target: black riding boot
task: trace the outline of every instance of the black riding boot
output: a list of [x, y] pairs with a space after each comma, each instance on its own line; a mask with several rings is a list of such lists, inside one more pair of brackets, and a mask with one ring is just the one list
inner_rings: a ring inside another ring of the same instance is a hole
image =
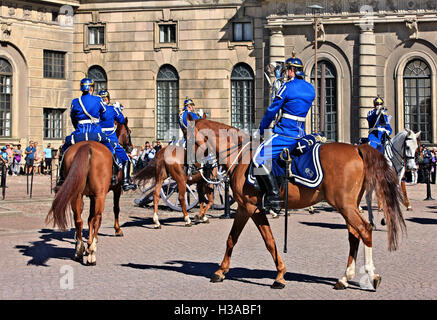
[[56, 183], [55, 190], [57, 190], [61, 187], [65, 180], [64, 173], [64, 165], [63, 160], [62, 158], [61, 163], [59, 170], [59, 174], [58, 179]]
[[282, 201], [278, 185], [276, 180], [272, 172], [267, 173], [269, 174], [261, 175], [256, 175], [258, 182], [265, 191], [263, 202], [263, 208], [266, 210], [273, 209], [271, 210], [277, 211], [281, 210], [282, 206]]
[[126, 161], [122, 166], [123, 179], [122, 180], [122, 187], [124, 191], [135, 190], [136, 190], [137, 186], [136, 185], [131, 183], [130, 172], [130, 161]]

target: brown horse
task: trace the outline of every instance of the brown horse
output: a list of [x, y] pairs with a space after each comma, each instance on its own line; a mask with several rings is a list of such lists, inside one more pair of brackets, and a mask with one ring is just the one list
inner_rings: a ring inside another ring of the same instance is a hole
[[153, 196], [154, 210], [153, 220], [155, 224], [155, 229], [160, 229], [161, 227], [158, 216], [158, 206], [160, 197], [160, 193], [163, 183], [168, 177], [172, 177], [177, 183], [179, 193], [178, 197], [183, 213], [186, 226], [193, 226], [187, 210], [185, 199], [186, 189], [186, 185], [197, 184], [197, 192], [199, 196], [200, 215], [196, 215], [195, 220], [205, 223], [209, 223], [208, 219], [205, 215], [213, 204], [213, 189], [203, 179], [200, 173], [196, 173], [189, 179], [184, 170], [184, 165], [185, 151], [183, 147], [172, 145], [162, 148], [148, 164], [148, 165], [135, 174], [134, 180], [142, 185], [154, 179], [155, 185]]
[[[389, 166], [383, 155], [369, 145], [355, 146], [343, 143], [330, 143], [320, 146], [320, 157], [325, 176], [323, 181], [318, 188], [312, 190], [289, 182], [287, 199], [289, 208], [305, 208], [324, 200], [336, 209], [345, 219], [349, 235], [348, 237], [350, 248], [346, 271], [334, 286], [335, 289], [345, 289], [355, 274], [355, 264], [360, 238], [365, 244], [365, 269], [374, 288], [378, 288], [381, 278], [375, 271], [372, 254], [372, 229], [368, 221], [359, 213], [358, 206], [365, 191], [373, 186], [383, 201], [388, 233], [388, 250], [396, 250], [398, 246], [399, 229], [405, 232], [406, 228], [400, 207], [401, 195], [396, 174]], [[275, 241], [265, 211], [259, 208], [262, 198], [262, 194], [246, 182], [246, 175], [250, 164], [241, 162], [245, 153], [242, 149], [248, 145], [241, 142], [250, 140], [244, 133], [236, 131], [242, 138], [236, 143], [230, 139], [224, 140], [218, 136], [236, 129], [227, 125], [202, 118], [195, 121], [195, 134], [196, 148], [205, 147], [214, 149], [217, 155], [225, 160], [219, 162], [228, 169], [233, 196], [239, 205], [228, 239], [224, 258], [219, 268], [212, 277], [211, 282], [221, 282], [229, 270], [232, 251], [241, 233], [249, 218], [253, 220], [260, 232], [277, 268], [277, 276], [271, 288], [283, 288], [285, 284], [284, 275], [286, 271], [285, 265], [276, 247]], [[230, 162], [230, 157], [234, 149], [238, 149], [238, 163]], [[281, 187], [281, 193], [283, 199], [285, 190]]]
[[[83, 141], [69, 147], [66, 152], [63, 159], [66, 179], [58, 191], [46, 219], [47, 224], [53, 221], [54, 227], [58, 227], [64, 231], [67, 227], [67, 219], [66, 214], [67, 208], [70, 204], [74, 215], [76, 248], [74, 258], [75, 261], [82, 262], [85, 249], [82, 239], [83, 222], [81, 216], [84, 204], [83, 199], [84, 195], [90, 197], [90, 211], [88, 220], [89, 230], [88, 247], [86, 251], [88, 254], [87, 265], [95, 265], [96, 261], [97, 239], [105, 203], [106, 195], [112, 189], [114, 193], [114, 208], [115, 222], [114, 226], [116, 235], [121, 236], [123, 235], [118, 219], [120, 210], [119, 205], [119, 199], [122, 191], [121, 184], [121, 171], [118, 172], [118, 184], [111, 186], [113, 160], [111, 152], [102, 143], [94, 141]], [[130, 131], [126, 124], [117, 126], [117, 131], [122, 145], [129, 145], [130, 141]]]

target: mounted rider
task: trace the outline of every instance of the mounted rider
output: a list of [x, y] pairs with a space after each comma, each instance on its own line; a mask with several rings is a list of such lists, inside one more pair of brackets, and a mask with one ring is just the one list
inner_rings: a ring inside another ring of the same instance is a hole
[[[94, 81], [89, 78], [83, 78], [80, 83], [80, 89], [82, 92], [82, 96], [73, 100], [71, 105], [70, 114], [71, 121], [75, 129], [70, 136], [67, 137], [62, 148], [64, 154], [71, 145], [80, 141], [91, 140], [97, 141], [102, 143], [114, 154], [114, 148], [102, 132], [100, 124], [100, 119], [106, 110], [106, 109], [101, 97], [93, 95], [94, 89]], [[61, 164], [59, 175], [59, 179], [57, 183], [57, 187], [61, 186], [64, 181], [63, 165]]]
[[384, 147], [387, 140], [392, 132], [392, 129], [390, 125], [391, 116], [387, 116], [387, 109], [383, 107], [384, 102], [382, 98], [378, 96], [374, 100], [374, 109], [368, 112], [367, 119], [369, 127], [369, 132], [368, 139], [371, 146], [375, 148], [383, 154], [384, 154]]
[[315, 89], [311, 84], [304, 80], [303, 64], [300, 59], [293, 57], [286, 60], [285, 64], [287, 81], [286, 81], [276, 95], [273, 101], [266, 111], [260, 123], [259, 129], [261, 137], [275, 118], [278, 112], [282, 111], [282, 115], [275, 123], [272, 136], [259, 145], [253, 157], [253, 162], [256, 167], [263, 169], [264, 174], [257, 174], [256, 177], [258, 182], [266, 192], [264, 198], [264, 209], [280, 210], [282, 206], [281, 198], [278, 184], [272, 171], [267, 167], [266, 162], [277, 158], [285, 147], [291, 151], [296, 147], [298, 139], [306, 135], [305, 130], [305, 119], [315, 98]]
[[201, 118], [200, 114], [195, 110], [195, 105], [192, 99], [191, 99], [187, 97], [185, 101], [184, 102], [184, 106], [182, 111], [179, 115], [179, 124], [184, 136], [185, 141], [187, 137], [188, 121], [188, 114], [190, 114], [193, 120], [196, 120]]
[[100, 126], [101, 124], [102, 131], [114, 146], [116, 166], [122, 169], [123, 178], [122, 179], [122, 187], [124, 191], [135, 190], [137, 186], [131, 183], [130, 174], [130, 160], [124, 149], [120, 145], [116, 134], [116, 130], [115, 123], [121, 124], [125, 124], [125, 119], [122, 113], [123, 105], [122, 107], [118, 101], [113, 105], [110, 101], [110, 93], [106, 90], [99, 91], [99, 95], [102, 99], [105, 105], [106, 110], [101, 117]]

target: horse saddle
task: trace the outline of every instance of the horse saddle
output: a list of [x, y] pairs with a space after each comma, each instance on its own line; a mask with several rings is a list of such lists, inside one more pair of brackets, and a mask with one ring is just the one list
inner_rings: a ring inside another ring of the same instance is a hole
[[[326, 142], [326, 138], [316, 134], [310, 134], [298, 140], [297, 144], [294, 150], [290, 150], [291, 160], [289, 171], [290, 175], [285, 177], [287, 162], [279, 157], [272, 161], [272, 171], [277, 180], [279, 186], [284, 182], [284, 178], [288, 179], [292, 183], [298, 184], [310, 188], [316, 188], [323, 182], [324, 174], [320, 159], [320, 148], [322, 143]], [[251, 163], [247, 172], [246, 181], [260, 191], [262, 191], [255, 176], [253, 163]]]

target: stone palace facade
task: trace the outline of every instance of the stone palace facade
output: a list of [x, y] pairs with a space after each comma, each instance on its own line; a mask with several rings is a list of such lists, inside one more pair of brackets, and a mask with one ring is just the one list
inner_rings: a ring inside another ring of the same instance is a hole
[[[178, 116], [186, 97], [190, 98], [213, 119], [247, 130], [257, 127], [270, 100], [271, 63], [282, 62], [294, 53], [303, 61], [307, 80], [314, 82], [317, 73], [318, 102], [316, 113], [312, 109], [307, 118], [307, 131], [316, 126], [326, 134], [329, 140], [354, 143], [367, 134], [366, 116], [376, 95], [381, 95], [389, 112], [394, 133], [406, 127], [422, 133], [422, 142], [437, 143], [437, 0], [354, 0], [321, 1], [317, 0], [274, 1], [249, 0], [115, 1], [92, 0], [74, 1], [10, 1], [0, 1], [0, 143], [26, 143], [30, 139], [58, 146], [72, 129], [69, 114], [71, 100], [79, 95], [79, 80], [86, 76], [94, 78], [97, 88], [108, 88], [113, 101], [121, 101], [137, 146], [158, 139], [165, 142], [179, 135]], [[321, 5], [321, 10], [311, 10], [310, 5]], [[314, 72], [316, 52], [318, 73]]]

